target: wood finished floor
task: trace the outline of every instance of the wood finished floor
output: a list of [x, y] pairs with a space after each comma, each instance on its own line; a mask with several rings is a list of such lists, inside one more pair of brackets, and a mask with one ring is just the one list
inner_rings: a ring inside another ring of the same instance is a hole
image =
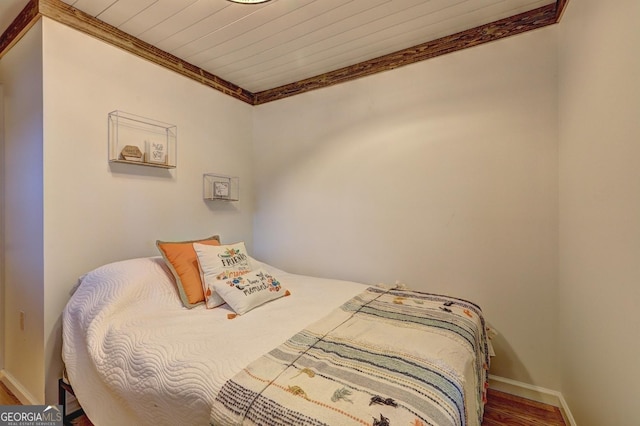
[[1, 381], [0, 383], [0, 405], [21, 405], [19, 401], [6, 387]]
[[485, 412], [482, 426], [566, 426], [559, 408], [549, 405], [518, 397], [501, 392], [489, 389], [488, 394], [488, 401], [485, 407]]
[[[490, 389], [483, 422], [481, 426], [566, 426], [559, 409], [552, 406], [525, 399]], [[20, 405], [20, 403], [2, 383], [0, 383], [0, 405]], [[80, 418], [73, 422], [76, 425], [91, 426], [91, 423], [86, 419]]]

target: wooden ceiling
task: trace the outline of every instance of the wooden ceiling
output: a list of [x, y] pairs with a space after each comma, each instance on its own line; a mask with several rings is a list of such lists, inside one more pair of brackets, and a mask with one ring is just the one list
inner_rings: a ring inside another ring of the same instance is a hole
[[[0, 22], [8, 28], [0, 39], [0, 56], [42, 15], [122, 48], [251, 104], [256, 105], [383, 71], [556, 23], [565, 5], [565, 0], [274, 0], [258, 5], [243, 5], [219, 0], [2, 0]], [[16, 13], [17, 17], [11, 22], [7, 15]]]

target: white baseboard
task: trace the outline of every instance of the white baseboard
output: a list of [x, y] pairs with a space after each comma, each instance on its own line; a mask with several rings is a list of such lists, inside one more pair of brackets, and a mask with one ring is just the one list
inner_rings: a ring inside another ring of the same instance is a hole
[[577, 426], [568, 406], [563, 396], [560, 392], [528, 384], [499, 376], [489, 375], [489, 388], [535, 401], [551, 405], [559, 408], [567, 426]]
[[5, 370], [0, 370], [0, 380], [13, 394], [23, 405], [42, 405], [18, 380]]

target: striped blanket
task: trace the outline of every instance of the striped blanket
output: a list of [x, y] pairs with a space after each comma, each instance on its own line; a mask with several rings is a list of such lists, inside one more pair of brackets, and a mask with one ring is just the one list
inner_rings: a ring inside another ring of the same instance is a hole
[[273, 350], [250, 364], [224, 385], [218, 394], [211, 413], [211, 424], [218, 426], [237, 425], [332, 425], [417, 426], [480, 425], [482, 420], [489, 363], [484, 322], [480, 308], [472, 303], [455, 298], [399, 289], [386, 290], [371, 287], [319, 321], [307, 327]]

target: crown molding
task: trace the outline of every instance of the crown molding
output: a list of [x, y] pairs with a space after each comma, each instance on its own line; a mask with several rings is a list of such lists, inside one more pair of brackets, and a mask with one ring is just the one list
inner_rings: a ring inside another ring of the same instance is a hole
[[75, 29], [97, 38], [131, 53], [176, 72], [235, 98], [251, 104], [253, 103], [253, 94], [248, 91], [183, 60], [151, 45], [79, 10], [74, 8], [59, 0], [38, 0], [40, 14]]
[[360, 78], [479, 45], [543, 27], [559, 22], [568, 0], [558, 0], [552, 4], [409, 48], [350, 66], [296, 82], [259, 92], [253, 93], [122, 31], [59, 0], [31, 0], [0, 37], [0, 58], [16, 44], [40, 18], [44, 16], [150, 61], [237, 99], [252, 105], [258, 105]]
[[551, 4], [546, 6], [444, 37], [386, 55], [303, 80], [271, 89], [255, 93], [255, 104], [259, 105], [302, 93], [326, 87], [415, 63], [446, 54], [469, 48], [553, 24], [557, 22], [557, 4]]
[[150, 61], [235, 98], [250, 104], [254, 104], [254, 94], [192, 64], [153, 46], [73, 7], [59, 0], [31, 0], [0, 38], [0, 58], [43, 16], [58, 22]]
[[31, 0], [23, 9], [19, 14], [12, 22], [0, 37], [0, 59], [22, 38], [37, 21], [40, 17], [38, 9], [38, 0]]

